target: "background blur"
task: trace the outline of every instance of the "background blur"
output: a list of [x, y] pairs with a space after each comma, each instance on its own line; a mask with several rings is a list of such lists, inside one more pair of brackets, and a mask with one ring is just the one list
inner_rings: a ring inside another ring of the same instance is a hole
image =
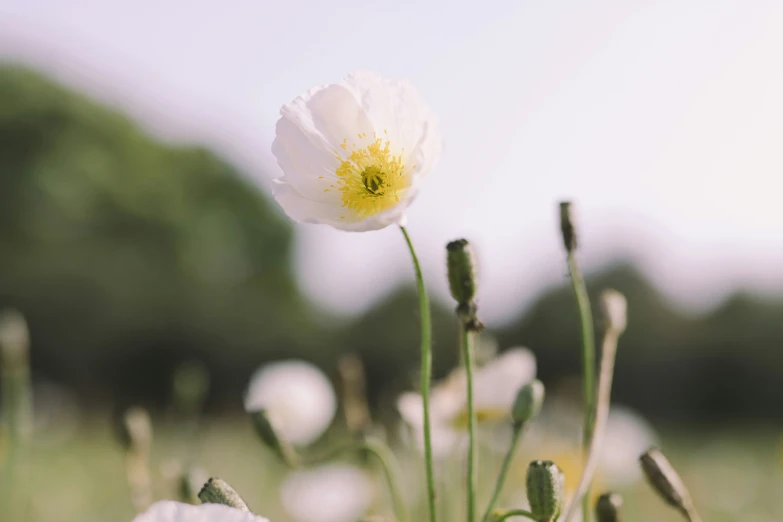
[[[418, 361], [418, 327], [410, 264], [398, 230], [357, 235], [289, 222], [268, 194], [269, 180], [280, 174], [270, 151], [279, 107], [313, 85], [336, 81], [355, 68], [410, 79], [441, 118], [445, 152], [408, 216], [434, 298], [436, 375], [443, 376], [456, 362], [456, 329], [446, 291], [444, 243], [467, 236], [478, 249], [481, 267], [480, 307], [500, 350], [521, 344], [534, 350], [543, 382], [568, 389], [579, 368], [578, 325], [556, 223], [556, 202], [565, 198], [578, 202], [582, 257], [592, 291], [614, 286], [628, 297], [630, 318], [617, 363], [614, 399], [641, 412], [674, 441], [709, 441], [721, 436], [759, 452], [761, 461], [779, 461], [778, 430], [783, 424], [783, 213], [779, 204], [783, 156], [783, 4], [777, 1], [629, 2], [483, 2], [480, 11], [469, 3], [439, 2], [191, 1], [5, 0], [0, 7], [0, 308], [15, 307], [28, 318], [32, 339], [32, 370], [42, 409], [47, 396], [67, 402], [83, 424], [102, 426], [106, 416], [134, 403], [164, 412], [170, 399], [173, 370], [194, 358], [208, 364], [212, 385], [206, 409], [215, 415], [239, 414], [249, 374], [266, 361], [296, 357], [311, 360], [335, 377], [337, 355], [358, 352], [367, 369], [371, 406], [388, 408], [397, 392], [410, 387]], [[777, 520], [779, 506], [753, 520]]]

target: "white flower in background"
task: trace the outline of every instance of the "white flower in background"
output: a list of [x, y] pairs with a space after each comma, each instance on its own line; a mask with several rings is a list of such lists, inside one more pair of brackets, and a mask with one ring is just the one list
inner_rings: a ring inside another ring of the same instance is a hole
[[362, 470], [346, 465], [327, 465], [317, 468], [291, 473], [282, 485], [281, 492], [282, 503], [288, 514], [297, 522], [354, 522], [362, 518], [371, 505], [373, 497], [373, 482]]
[[[532, 352], [524, 348], [515, 348], [507, 351], [474, 372], [474, 397], [477, 416], [480, 424], [509, 418], [511, 409], [519, 388], [536, 378], [536, 360]], [[464, 368], [458, 368], [431, 390], [430, 405], [433, 451], [437, 457], [446, 457], [453, 449], [455, 444], [465, 437], [467, 425], [467, 397], [466, 386], [467, 382]], [[419, 447], [423, 449], [423, 411], [421, 394], [410, 392], [400, 396], [396, 405], [403, 420], [412, 428]]]
[[281, 109], [272, 150], [284, 175], [273, 182], [274, 197], [291, 218], [299, 222], [327, 224], [339, 229], [351, 231], [365, 231], [381, 229], [391, 224], [404, 224], [406, 209], [416, 196], [419, 183], [431, 170], [439, 155], [442, 147], [435, 116], [411, 85], [404, 81], [389, 80], [370, 72], [355, 72], [337, 84], [324, 85], [312, 88]]
[[132, 522], [269, 522], [268, 519], [228, 506], [217, 504], [209, 504], [193, 505], [172, 501], [161, 501], [155, 503], [145, 512], [135, 517]]
[[251, 378], [245, 400], [245, 409], [249, 412], [265, 409], [283, 438], [294, 444], [305, 445], [314, 441], [328, 428], [335, 414], [337, 402], [334, 390], [330, 381], [317, 367], [304, 361], [292, 360], [278, 362], [266, 365], [256, 371]]
[[655, 444], [657, 439], [656, 434], [651, 425], [637, 413], [625, 407], [613, 406], [610, 411], [608, 418], [598, 466], [599, 473], [608, 487], [613, 488], [630, 484], [641, 478], [641, 472], [638, 463], [639, 456], [651, 446]]

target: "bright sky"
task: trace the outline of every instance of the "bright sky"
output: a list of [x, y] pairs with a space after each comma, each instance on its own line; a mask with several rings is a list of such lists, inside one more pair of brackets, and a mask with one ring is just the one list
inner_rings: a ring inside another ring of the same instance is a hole
[[[783, 29], [783, 3], [778, 0], [627, 1], [415, 1], [125, 0], [5, 0], [0, 3], [0, 56], [19, 58], [49, 70], [64, 81], [125, 109], [152, 131], [169, 139], [207, 142], [256, 177], [264, 190], [279, 172], [269, 151], [280, 106], [313, 85], [338, 81], [351, 70], [366, 69], [411, 80], [441, 119], [445, 153], [409, 214], [409, 228], [421, 252], [430, 286], [445, 296], [444, 243], [464, 235], [478, 247], [481, 264], [481, 307], [491, 324], [504, 319], [565, 273], [556, 220], [556, 203], [565, 197], [577, 201], [583, 232], [583, 258], [590, 267], [623, 254], [637, 260], [662, 289], [686, 306], [713, 302], [738, 284], [762, 291], [783, 291]], [[398, 230], [353, 234], [300, 224], [297, 255], [303, 285], [317, 301], [346, 313], [361, 309], [402, 278], [411, 279], [411, 269]]]

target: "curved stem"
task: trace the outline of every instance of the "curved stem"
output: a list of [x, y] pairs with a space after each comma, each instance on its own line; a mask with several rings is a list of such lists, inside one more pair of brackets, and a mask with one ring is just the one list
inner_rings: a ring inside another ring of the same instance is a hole
[[477, 440], [477, 420], [474, 401], [473, 388], [474, 355], [473, 338], [470, 332], [463, 323], [461, 327], [462, 337], [462, 346], [466, 373], [467, 389], [467, 408], [469, 437], [467, 471], [467, 522], [475, 522], [475, 508], [476, 492], [478, 484], [478, 455], [476, 450]]
[[[595, 340], [591, 307], [587, 290], [573, 251], [567, 253], [569, 271], [579, 313], [582, 343], [583, 389], [585, 414], [584, 418], [583, 441], [583, 458], [586, 462], [587, 456], [592, 440], [593, 427], [595, 422], [594, 414], [596, 398], [595, 373]], [[589, 490], [589, 484], [582, 501], [583, 521], [588, 522], [590, 519]]]
[[414, 268], [419, 299], [421, 328], [421, 353], [420, 384], [423, 408], [423, 425], [426, 475], [429, 509], [429, 516], [430, 522], [437, 522], [436, 509], [436, 491], [432, 450], [431, 429], [429, 405], [429, 397], [432, 366], [431, 339], [431, 323], [429, 302], [419, 262], [409, 235], [405, 227], [400, 227], [410, 252]]
[[520, 509], [512, 509], [504, 512], [496, 516], [492, 520], [492, 522], [501, 522], [511, 517], [516, 516], [521, 516], [526, 517], [535, 522], [537, 522], [536, 519], [532, 513], [528, 511]]
[[369, 438], [365, 440], [348, 443], [337, 447], [322, 455], [304, 460], [304, 465], [311, 466], [330, 460], [344, 453], [366, 451], [374, 456], [381, 466], [388, 485], [396, 517], [399, 522], [408, 522], [408, 516], [401, 488], [399, 467], [395, 457], [386, 444], [376, 438]]
[[490, 522], [491, 518], [492, 510], [499, 497], [506, 479], [512, 460], [523, 430], [523, 425], [515, 425], [513, 429], [512, 439], [506, 454], [499, 474], [496, 483], [492, 496], [482, 518], [482, 522]]
[[563, 522], [568, 522], [576, 511], [575, 507], [581, 496], [583, 509], [587, 502], [589, 506], [589, 498], [587, 492], [597, 466], [609, 412], [615, 360], [619, 335], [616, 331], [610, 329], [605, 333], [602, 346], [602, 354], [598, 393], [598, 400], [594, 417], [597, 421], [592, 425], [594, 430], [591, 434], [591, 443], [587, 459], [575, 493], [569, 506], [564, 510]]

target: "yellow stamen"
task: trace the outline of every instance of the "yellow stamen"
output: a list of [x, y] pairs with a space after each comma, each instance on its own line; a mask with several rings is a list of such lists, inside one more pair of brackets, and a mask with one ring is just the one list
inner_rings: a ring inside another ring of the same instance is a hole
[[394, 156], [390, 150], [390, 142], [378, 138], [362, 149], [352, 150], [347, 159], [340, 158], [341, 164], [335, 172], [341, 183], [339, 189], [342, 193], [342, 205], [352, 210], [361, 216], [367, 217], [378, 214], [389, 209], [399, 203], [403, 194], [409, 187], [409, 180], [402, 162], [402, 156]]

